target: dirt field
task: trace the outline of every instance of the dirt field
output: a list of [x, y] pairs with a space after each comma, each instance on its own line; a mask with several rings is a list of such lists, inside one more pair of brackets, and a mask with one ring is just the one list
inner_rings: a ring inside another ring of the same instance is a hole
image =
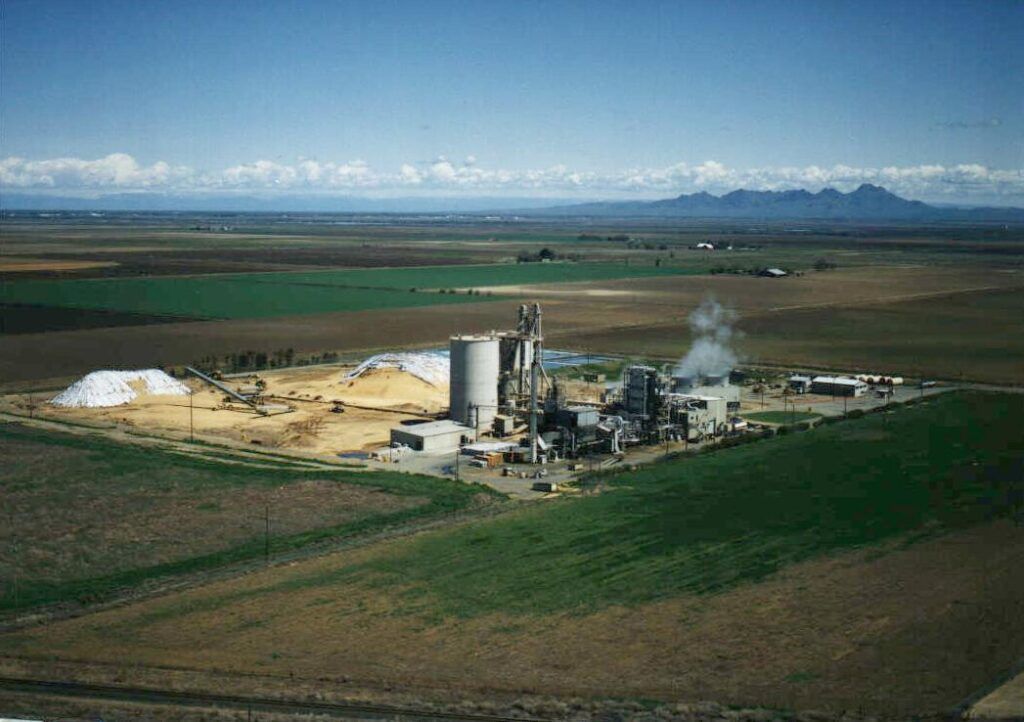
[[1006, 521], [881, 554], [856, 552], [794, 566], [760, 584], [743, 586], [717, 596], [682, 597], [632, 608], [612, 608], [582, 617], [555, 613], [543, 618], [496, 615], [464, 620], [391, 614], [389, 596], [403, 592], [346, 583], [344, 574], [329, 586], [308, 585], [303, 580], [360, 560], [366, 554], [388, 554], [388, 545], [339, 557], [327, 557], [174, 596], [0, 638], [12, 654], [133, 666], [139, 664], [327, 679], [397, 686], [456, 687], [468, 693], [529, 691], [564, 696], [632, 696], [676, 700], [714, 699], [718, 702], [804, 709], [857, 710], [893, 715], [946, 711], [1011, 665], [1024, 641], [1024, 608], [1019, 592], [1024, 582], [1024, 531]]
[[[196, 379], [187, 382], [194, 392], [193, 397], [140, 395], [128, 404], [105, 408], [56, 408], [33, 396], [38, 417], [96, 425], [112, 424], [176, 438], [187, 436], [191, 428], [197, 437], [209, 440], [251, 443], [266, 448], [281, 448], [333, 455], [343, 452], [380, 448], [389, 442], [391, 429], [405, 421], [437, 413], [448, 407], [448, 385], [434, 386], [412, 375], [393, 369], [381, 369], [365, 373], [357, 379], [347, 381], [343, 378], [350, 367], [327, 366], [262, 372], [258, 375], [267, 383], [266, 391], [268, 403], [291, 405], [295, 412], [260, 416], [240, 403], [224, 404], [225, 394]], [[0, 398], [0, 408], [25, 413], [30, 399], [26, 394]], [[331, 412], [335, 400], [350, 404], [386, 409], [381, 411], [349, 407], [342, 413]], [[227, 382], [236, 385], [247, 383], [247, 378]]]
[[[848, 269], [777, 280], [735, 276], [687, 276], [560, 285], [552, 289], [557, 295], [544, 297], [545, 288], [530, 289], [543, 302], [548, 346], [600, 352], [679, 357], [690, 344], [686, 316], [709, 293], [738, 311], [744, 336], [737, 341], [744, 360], [815, 366], [851, 364], [910, 376], [917, 366], [926, 374], [999, 382], [1024, 382], [1024, 367], [1014, 362], [1024, 351], [1015, 346], [1021, 334], [1007, 334], [1019, 318], [1019, 299], [1024, 298], [1024, 274], [980, 268], [916, 267]], [[512, 324], [519, 300], [442, 307], [352, 312], [257, 320], [201, 322], [18, 335], [5, 338], [6, 353], [0, 357], [0, 377], [7, 386], [34, 380], [66, 378], [109, 365], [133, 367], [189, 363], [209, 354], [223, 355], [251, 349], [295, 348], [296, 352], [338, 351], [349, 354], [390, 348], [444, 344], [449, 334], [507, 328]], [[935, 339], [952, 335], [964, 342], [935, 353]], [[987, 349], [983, 358], [974, 353], [973, 348]], [[831, 325], [846, 314], [849, 323]]]
[[1018, 720], [1024, 718], [1024, 673], [1023, 671], [970, 707], [967, 715], [969, 719], [986, 720]]
[[85, 260], [73, 260], [0, 256], [0, 273], [17, 273], [37, 271], [76, 271], [116, 266], [117, 262], [107, 261]]

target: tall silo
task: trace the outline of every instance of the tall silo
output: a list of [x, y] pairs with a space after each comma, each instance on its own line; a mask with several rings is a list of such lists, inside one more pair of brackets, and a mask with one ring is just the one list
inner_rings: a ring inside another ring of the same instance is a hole
[[450, 337], [450, 418], [483, 431], [489, 429], [497, 412], [498, 398], [500, 346], [498, 337], [491, 335], [463, 335]]

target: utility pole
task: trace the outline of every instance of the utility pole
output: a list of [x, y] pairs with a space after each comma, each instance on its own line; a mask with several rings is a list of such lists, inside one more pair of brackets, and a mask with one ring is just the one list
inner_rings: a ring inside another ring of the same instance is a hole
[[269, 540], [270, 536], [270, 525], [269, 504], [268, 502], [265, 506], [265, 565], [269, 566], [269, 562], [270, 544]]
[[460, 477], [459, 472], [459, 465], [460, 461], [459, 459], [460, 453], [460, 449], [457, 448], [455, 451], [455, 463], [454, 467], [455, 473], [455, 480], [459, 480]]
[[193, 413], [193, 392], [190, 391], [189, 396], [190, 403], [189, 408], [189, 423], [190, 439], [190, 443], [194, 443], [194, 436]]

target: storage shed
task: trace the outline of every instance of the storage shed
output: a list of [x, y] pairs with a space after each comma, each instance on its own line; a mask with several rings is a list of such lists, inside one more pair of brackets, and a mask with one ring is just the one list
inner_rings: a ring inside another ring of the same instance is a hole
[[391, 430], [391, 444], [403, 444], [415, 450], [428, 452], [449, 451], [457, 449], [461, 444], [474, 442], [476, 438], [474, 429], [450, 420], [442, 420], [409, 426], [397, 427]]
[[812, 393], [826, 395], [859, 397], [866, 393], [869, 386], [864, 382], [854, 378], [842, 377], [818, 376], [813, 378], [811, 389]]
[[791, 376], [788, 381], [789, 388], [798, 394], [803, 394], [809, 392], [812, 386], [812, 378], [809, 376], [796, 374]]

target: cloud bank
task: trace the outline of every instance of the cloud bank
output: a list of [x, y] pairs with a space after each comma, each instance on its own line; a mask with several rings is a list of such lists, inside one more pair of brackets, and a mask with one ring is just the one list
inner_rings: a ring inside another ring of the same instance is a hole
[[698, 191], [721, 192], [737, 189], [776, 190], [803, 188], [814, 191], [827, 187], [850, 191], [865, 182], [882, 185], [905, 198], [967, 200], [974, 198], [1016, 200], [1024, 199], [1024, 169], [993, 169], [980, 164], [859, 167], [846, 165], [789, 167], [732, 168], [714, 160], [698, 164], [678, 163], [658, 168], [634, 168], [602, 173], [577, 171], [562, 165], [530, 170], [505, 170], [484, 167], [472, 156], [457, 162], [442, 156], [427, 163], [403, 163], [396, 170], [376, 169], [364, 161], [328, 162], [304, 159], [288, 165], [262, 159], [216, 171], [198, 170], [161, 161], [145, 166], [126, 153], [116, 153], [97, 159], [61, 158], [38, 160], [10, 157], [0, 160], [0, 189], [57, 193], [140, 192], [209, 193], [260, 192], [391, 195], [432, 193], [438, 195], [508, 194], [512, 195], [651, 198]]

